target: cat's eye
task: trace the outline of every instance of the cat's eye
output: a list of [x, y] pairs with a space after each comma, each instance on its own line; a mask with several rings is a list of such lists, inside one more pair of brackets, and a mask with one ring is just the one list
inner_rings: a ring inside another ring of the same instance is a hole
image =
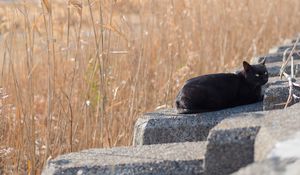
[[261, 76], [259, 74], [255, 74], [256, 78], [257, 77]]
[[263, 73], [266, 75], [269, 73], [267, 72]]

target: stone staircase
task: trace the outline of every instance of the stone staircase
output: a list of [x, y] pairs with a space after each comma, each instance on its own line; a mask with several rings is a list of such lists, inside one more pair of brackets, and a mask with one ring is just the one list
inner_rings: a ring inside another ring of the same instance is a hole
[[[281, 65], [283, 54], [286, 48], [292, 48], [295, 39], [286, 41], [284, 45], [270, 49], [270, 54], [253, 58], [251, 63], [257, 63], [266, 57], [266, 63], [269, 74], [269, 81], [264, 90], [265, 94], [264, 101], [258, 103], [236, 107], [218, 111], [198, 114], [177, 115], [174, 109], [167, 109], [145, 114], [136, 121], [134, 132], [133, 147], [119, 147], [108, 149], [91, 149], [59, 156], [52, 160], [48, 161], [43, 171], [44, 175], [93, 174], [158, 174], [162, 175], [169, 174], [192, 174], [223, 175], [233, 173], [237, 175], [268, 174], [300, 174], [300, 125], [300, 103], [293, 102], [293, 105], [286, 109], [282, 109], [288, 97], [288, 82], [279, 78], [279, 72]], [[300, 60], [300, 56], [294, 52], [294, 60]], [[296, 49], [300, 50], [300, 46], [297, 45]]]

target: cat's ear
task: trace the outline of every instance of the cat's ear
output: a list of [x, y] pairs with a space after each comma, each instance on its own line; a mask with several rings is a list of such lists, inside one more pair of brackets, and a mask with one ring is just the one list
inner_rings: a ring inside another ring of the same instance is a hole
[[265, 57], [260, 63], [260, 64], [265, 65], [266, 59]]
[[252, 67], [248, 62], [244, 61], [243, 60], [243, 65], [244, 69], [246, 72], [252, 69]]

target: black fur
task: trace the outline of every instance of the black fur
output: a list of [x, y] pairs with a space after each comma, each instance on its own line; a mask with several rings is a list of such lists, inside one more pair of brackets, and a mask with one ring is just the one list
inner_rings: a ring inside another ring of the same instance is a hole
[[259, 64], [255, 65], [251, 65], [244, 61], [243, 64], [244, 70], [240, 71], [235, 74], [231, 73], [227, 73], [213, 74], [205, 75], [193, 78], [187, 81], [179, 92], [176, 98], [175, 104], [178, 113], [195, 113], [213, 111], [236, 106], [241, 105], [253, 103], [260, 101], [264, 98], [261, 93], [261, 88], [268, 80], [268, 74], [267, 70], [265, 66], [265, 61]]

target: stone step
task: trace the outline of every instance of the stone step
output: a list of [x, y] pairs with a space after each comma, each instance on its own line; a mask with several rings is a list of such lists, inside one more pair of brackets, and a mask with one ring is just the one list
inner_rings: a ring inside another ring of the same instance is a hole
[[[274, 47], [269, 50], [269, 54], [278, 53], [286, 51], [287, 49], [292, 50], [292, 49], [294, 46], [294, 44], [286, 44], [288, 45], [283, 45]], [[297, 44], [295, 50], [298, 51], [300, 50], [300, 44]]]
[[[269, 79], [267, 86], [264, 90], [263, 110], [270, 110], [279, 109], [283, 109], [285, 105], [289, 95], [289, 86], [288, 82], [285, 78], [281, 79], [278, 77], [273, 77]], [[296, 99], [295, 99], [289, 103], [289, 107], [290, 106], [300, 101]], [[294, 94], [298, 96], [300, 96], [300, 91], [298, 90], [294, 90]], [[296, 78], [296, 81], [299, 82], [300, 80], [300, 78]]]
[[[281, 52], [279, 53], [274, 53], [266, 55], [260, 56], [255, 57], [251, 59], [251, 64], [257, 64], [261, 62], [262, 62], [263, 59], [266, 59], [266, 63], [281, 62], [282, 62], [283, 58], [283, 54], [285, 53]], [[295, 60], [300, 60], [300, 55], [297, 53], [293, 53], [293, 56]], [[288, 56], [290, 52], [286, 52], [288, 53], [286, 55]]]
[[145, 145], [167, 143], [179, 142], [196, 141], [204, 141], [206, 140], [210, 130], [222, 120], [229, 117], [238, 115], [244, 112], [249, 112], [258, 111], [262, 110], [262, 102], [258, 103], [230, 108], [218, 111], [196, 114], [177, 114], [174, 109], [170, 110], [164, 110], [146, 114], [138, 119], [135, 125], [134, 130], [134, 134], [133, 145]]
[[278, 143], [290, 143], [288, 136], [300, 131], [300, 109], [300, 104], [296, 104], [286, 110], [263, 111], [244, 113], [238, 113], [221, 121], [210, 131], [207, 142], [191, 142], [164, 144], [149, 145], [106, 149], [92, 149], [60, 156], [55, 159], [48, 162], [42, 174], [142, 174], [204, 174], [217, 175], [233, 173], [241, 168], [246, 166], [254, 161], [262, 161], [273, 155], [277, 155], [287, 148], [278, 149]]
[[[242, 129], [246, 134], [249, 133], [248, 128], [259, 128], [259, 131], [255, 139], [255, 160], [259, 161], [266, 159], [274, 146], [279, 142], [283, 141], [299, 131], [300, 131], [300, 114], [300, 103], [298, 103], [284, 110], [261, 111], [249, 113], [244, 113], [241, 115], [229, 118], [223, 120], [215, 127], [211, 131], [210, 135], [217, 131], [222, 131], [223, 134], [231, 132], [235, 132], [236, 129]], [[240, 134], [243, 135], [243, 133]]]
[[[273, 62], [275, 63], [270, 63], [266, 64], [267, 70], [270, 78], [271, 77], [278, 77], [280, 76], [280, 72], [282, 64], [280, 63], [279, 63]], [[300, 61], [296, 61], [298, 62], [293, 62], [295, 63], [294, 68], [294, 70], [298, 70], [295, 73], [296, 76], [299, 76], [300, 74], [300, 67], [299, 65]], [[291, 66], [288, 64], [286, 67], [285, 72], [288, 74], [292, 73], [291, 72]]]
[[[283, 109], [285, 106], [289, 96], [289, 93], [288, 82], [284, 81], [282, 81], [281, 85], [278, 81], [278, 84], [272, 86], [266, 89], [264, 97], [263, 108], [265, 110]], [[287, 105], [290, 106], [299, 102], [299, 99], [294, 99]], [[299, 91], [295, 91], [294, 94], [297, 94], [295, 95], [300, 96], [300, 92]]]
[[127, 147], [120, 147], [108, 149], [91, 149], [59, 156], [52, 160], [48, 161], [46, 166], [43, 171], [42, 175], [52, 175], [95, 174], [109, 175], [112, 174], [142, 174], [177, 175], [187, 174], [194, 175], [200, 175], [204, 173], [203, 164], [204, 156], [206, 148], [206, 142], [188, 142], [186, 143], [178, 143], [154, 145]]
[[274, 158], [272, 159], [268, 159], [258, 162], [252, 164], [244, 168], [233, 174], [234, 175], [252, 175], [256, 174], [263, 175], [299, 175], [300, 173], [300, 168], [299, 170], [300, 164], [300, 160], [298, 159], [293, 158], [281, 159]]
[[286, 138], [282, 141], [273, 142], [273, 146], [271, 146], [271, 152], [269, 147], [269, 154], [267, 155], [267, 159], [260, 160], [238, 171], [235, 175], [249, 175], [254, 174], [267, 175], [271, 174], [278, 175], [286, 174], [287, 175], [296, 175], [300, 174], [300, 149], [299, 151], [300, 143], [300, 133], [298, 127], [298, 131], [294, 134], [295, 130], [287, 129], [292, 131], [291, 136], [289, 133], [288, 135], [284, 134]]
[[208, 140], [207, 151], [205, 155], [205, 166], [204, 168], [206, 173], [210, 175], [219, 175], [230, 174], [251, 163], [254, 161], [254, 144], [256, 136], [259, 130], [259, 127], [247, 127], [245, 128], [236, 128], [229, 130], [221, 130], [213, 129], [209, 135]]
[[[262, 127], [259, 132], [257, 136], [255, 146], [256, 150], [255, 155], [255, 160], [260, 161], [268, 158], [274, 150], [280, 143], [295, 137], [292, 136], [300, 132], [300, 104], [298, 103], [284, 110], [277, 110], [269, 111], [265, 117], [263, 123]], [[290, 151], [286, 148], [286, 152]]]
[[[205, 156], [205, 165], [208, 158], [207, 154], [218, 153], [216, 156], [223, 156], [224, 161], [219, 161], [224, 164], [218, 165], [217, 166], [224, 170], [222, 167], [228, 167], [230, 166], [225, 164], [235, 165], [235, 161], [255, 160], [256, 162], [253, 167], [241, 172], [251, 172], [255, 174], [262, 174], [255, 171], [256, 164], [260, 164], [260, 161], [264, 161], [270, 159], [283, 159], [281, 160], [300, 157], [300, 153], [299, 149], [300, 143], [300, 104], [298, 103], [284, 110], [263, 111], [250, 113], [244, 113], [244, 116], [239, 116], [225, 119], [212, 129], [208, 141], [207, 152]], [[243, 140], [247, 135], [249, 136], [248, 149], [245, 145], [244, 151], [249, 152], [240, 155], [246, 155], [239, 160], [239, 158], [232, 158], [235, 156], [230, 156], [231, 154], [235, 154], [234, 150], [239, 148], [231, 149], [236, 142], [241, 143], [236, 140]], [[210, 137], [216, 138], [215, 133], [219, 133], [219, 138], [225, 138], [228, 143], [223, 145], [217, 140], [215, 147], [218, 148], [218, 143], [220, 146], [219, 151], [211, 151], [209, 147], [211, 141]], [[267, 168], [263, 165], [262, 169]], [[258, 131], [255, 135], [254, 131]], [[208, 161], [208, 165], [212, 165]], [[298, 167], [296, 171], [300, 170]], [[238, 134], [234, 134], [238, 131]], [[228, 140], [232, 139], [232, 141], [228, 141]]]

